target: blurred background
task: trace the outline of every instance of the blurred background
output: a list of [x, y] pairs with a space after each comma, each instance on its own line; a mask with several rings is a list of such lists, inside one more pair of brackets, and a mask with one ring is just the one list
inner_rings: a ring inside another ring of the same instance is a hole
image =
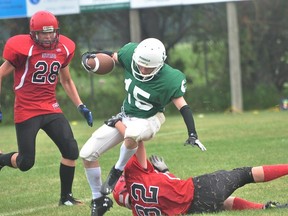
[[[111, 74], [102, 76], [88, 74], [81, 66], [81, 56], [83, 52], [102, 49], [115, 51], [125, 44], [131, 41], [137, 42], [148, 37], [155, 37], [161, 40], [166, 47], [168, 55], [166, 63], [180, 70], [186, 75], [188, 87], [185, 97], [195, 113], [228, 112], [242, 112], [254, 110], [265, 110], [288, 111], [288, 105], [288, 0], [274, 0], [202, 1], [159, 1], [159, 6], [151, 5], [144, 1], [127, 1], [119, 0], [117, 4], [106, 4], [110, 1], [77, 1], [72, 1], [57, 1], [66, 5], [69, 10], [65, 12], [65, 7], [55, 5], [51, 10], [58, 18], [60, 25], [60, 33], [72, 38], [77, 46], [75, 56], [70, 67], [72, 76], [84, 103], [93, 111], [95, 118], [106, 118], [120, 111], [120, 107], [125, 94], [122, 68], [116, 67]], [[29, 33], [29, 17], [40, 8], [41, 1], [28, 1], [32, 6], [25, 9], [17, 5], [13, 5], [21, 11], [17, 14], [11, 14], [12, 9], [7, 7], [7, 1], [0, 1], [0, 49], [1, 55], [6, 41], [12, 35]], [[9, 76], [2, 81], [1, 100], [3, 116], [3, 124], [13, 124], [13, 77]], [[59, 103], [69, 120], [83, 119], [59, 85], [57, 91]], [[168, 106], [166, 112], [170, 114], [179, 113], [174, 106]], [[1, 56], [0, 63], [4, 61]]]

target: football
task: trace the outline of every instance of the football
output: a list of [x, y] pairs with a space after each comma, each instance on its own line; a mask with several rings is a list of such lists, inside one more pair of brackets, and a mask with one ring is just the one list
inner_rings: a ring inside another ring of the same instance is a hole
[[110, 56], [106, 54], [102, 53], [98, 53], [97, 52], [96, 57], [87, 59], [87, 63], [91, 68], [91, 72], [97, 74], [102, 75], [106, 74], [110, 72], [114, 69], [115, 65], [115, 63], [114, 59]]

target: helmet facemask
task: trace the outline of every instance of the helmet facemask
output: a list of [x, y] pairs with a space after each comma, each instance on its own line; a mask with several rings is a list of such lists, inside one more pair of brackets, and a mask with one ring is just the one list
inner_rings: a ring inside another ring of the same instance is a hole
[[[166, 58], [166, 51], [164, 46], [162, 42], [157, 39], [153, 38], [149, 38], [144, 40], [136, 47], [136, 48], [132, 57], [131, 67], [133, 75], [137, 80], [144, 82], [149, 81], [154, 78], [154, 77], [160, 70], [163, 66]], [[148, 74], [143, 74], [139, 68], [139, 66], [146, 68], [154, 69]]]
[[[30, 34], [35, 43], [36, 43], [45, 49], [55, 49], [58, 43], [59, 39], [59, 29], [54, 30], [49, 32], [43, 31], [31, 31]], [[51, 40], [42, 41], [44, 40], [39, 40], [39, 34], [40, 32], [47, 33], [53, 33], [53, 36]]]

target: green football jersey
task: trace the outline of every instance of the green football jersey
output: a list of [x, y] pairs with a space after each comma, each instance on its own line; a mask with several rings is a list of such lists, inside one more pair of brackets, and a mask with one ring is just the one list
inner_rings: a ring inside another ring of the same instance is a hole
[[123, 108], [126, 115], [141, 118], [148, 118], [154, 115], [158, 112], [164, 112], [165, 106], [170, 103], [173, 98], [177, 98], [183, 96], [186, 90], [186, 80], [185, 76], [181, 71], [177, 70], [166, 64], [159, 71], [151, 80], [142, 82], [136, 79], [133, 74], [131, 67], [132, 57], [134, 50], [138, 44], [134, 43], [128, 43], [121, 48], [118, 52], [118, 60], [120, 64], [124, 67], [125, 85], [125, 90], [127, 91], [127, 95], [123, 103]]

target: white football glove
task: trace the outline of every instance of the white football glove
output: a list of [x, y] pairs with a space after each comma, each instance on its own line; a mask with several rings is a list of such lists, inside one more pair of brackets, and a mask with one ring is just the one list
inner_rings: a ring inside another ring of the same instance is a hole
[[149, 158], [149, 159], [152, 164], [154, 168], [160, 172], [164, 173], [168, 171], [169, 171], [169, 170], [162, 157], [159, 157], [155, 155], [151, 155]]
[[198, 146], [202, 151], [206, 151], [206, 147], [202, 144], [198, 138], [197, 134], [191, 133], [188, 138], [184, 144], [185, 145], [191, 145], [193, 147]]
[[201, 143], [199, 139], [196, 139], [195, 144], [196, 145], [203, 151], [206, 151], [207, 150], [205, 146]]
[[[86, 71], [90, 73], [91, 72], [96, 72], [99, 66], [99, 60], [96, 57], [96, 53], [94, 52], [85, 52], [84, 54], [83, 52], [81, 59], [81, 63], [83, 67]], [[95, 65], [96, 65], [94, 69], [93, 69], [89, 66], [88, 61], [90, 58], [94, 58], [95, 60]], [[98, 62], [96, 61], [98, 60]]]

